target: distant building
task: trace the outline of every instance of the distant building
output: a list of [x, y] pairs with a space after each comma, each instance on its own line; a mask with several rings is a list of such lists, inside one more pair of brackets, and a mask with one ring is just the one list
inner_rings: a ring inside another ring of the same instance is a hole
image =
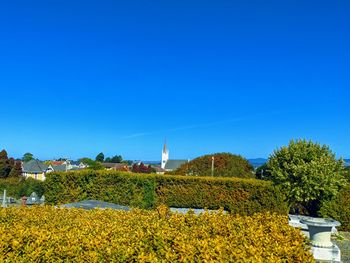
[[43, 181], [46, 179], [46, 174], [48, 171], [49, 166], [46, 165], [38, 160], [32, 160], [23, 164], [22, 175], [26, 178], [31, 178]]
[[177, 169], [182, 165], [188, 162], [188, 160], [169, 160], [169, 151], [167, 148], [166, 142], [165, 141], [162, 152], [161, 168], [165, 170], [166, 171], [172, 171]]
[[48, 171], [51, 171], [49, 172], [54, 171], [58, 172], [61, 171], [67, 171], [68, 166], [67, 164], [64, 164], [60, 165], [51, 165], [48, 167]]

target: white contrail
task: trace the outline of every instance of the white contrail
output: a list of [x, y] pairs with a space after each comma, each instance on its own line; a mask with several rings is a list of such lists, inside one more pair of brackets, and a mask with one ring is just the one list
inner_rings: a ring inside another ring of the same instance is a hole
[[207, 127], [215, 126], [218, 125], [223, 124], [236, 122], [244, 120], [262, 115], [266, 115], [264, 114], [258, 114], [250, 116], [249, 116], [224, 120], [206, 123], [198, 124], [173, 128], [163, 130], [159, 130], [146, 132], [142, 132], [128, 135], [121, 137], [121, 139], [128, 139], [146, 136], [160, 133], [164, 133], [177, 131], [193, 129]]

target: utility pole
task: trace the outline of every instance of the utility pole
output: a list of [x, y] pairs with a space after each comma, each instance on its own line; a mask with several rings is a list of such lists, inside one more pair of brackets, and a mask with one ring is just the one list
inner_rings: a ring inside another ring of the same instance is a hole
[[213, 155], [212, 157], [212, 161], [211, 170], [211, 174], [213, 178], [214, 175], [214, 159], [215, 159]]

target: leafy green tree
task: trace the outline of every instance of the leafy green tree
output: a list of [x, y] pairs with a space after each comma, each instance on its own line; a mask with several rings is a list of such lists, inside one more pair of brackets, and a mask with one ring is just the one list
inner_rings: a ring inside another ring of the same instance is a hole
[[23, 163], [24, 162], [28, 162], [34, 159], [34, 158], [33, 154], [32, 154], [28, 152], [24, 154], [22, 158]]
[[97, 170], [103, 170], [104, 168], [102, 164], [100, 163], [102, 162], [95, 161], [89, 158], [82, 158], [78, 160], [80, 161], [78, 162], [82, 162], [84, 164], [88, 165], [88, 169]]
[[316, 215], [322, 202], [330, 199], [339, 193], [337, 192], [347, 183], [343, 176], [343, 160], [337, 160], [334, 153], [330, 150], [328, 146], [304, 140], [292, 140], [287, 147], [283, 147], [275, 151], [270, 157], [267, 163], [267, 167], [270, 173], [269, 179], [273, 181], [276, 185], [280, 185], [287, 196], [287, 202], [291, 207], [299, 204], [306, 208], [307, 212], [312, 215]]
[[350, 182], [350, 166], [346, 167], [344, 169], [344, 177], [348, 180], [346, 181]]
[[121, 155], [116, 155], [112, 157], [109, 157], [105, 158], [104, 162], [109, 163], [122, 163], [123, 161], [123, 159]]
[[124, 160], [123, 159], [121, 155], [116, 155], [112, 157], [110, 161], [112, 163], [120, 163]]
[[251, 178], [255, 177], [252, 167], [247, 160], [240, 156], [227, 153], [217, 153], [215, 154], [202, 156], [182, 165], [181, 167], [171, 173], [174, 174], [184, 175], [207, 176], [212, 176], [212, 160], [214, 157], [214, 176], [219, 177], [230, 177]]
[[102, 162], [100, 163], [104, 162], [104, 155], [102, 152], [100, 153], [96, 156], [95, 161], [100, 162]]

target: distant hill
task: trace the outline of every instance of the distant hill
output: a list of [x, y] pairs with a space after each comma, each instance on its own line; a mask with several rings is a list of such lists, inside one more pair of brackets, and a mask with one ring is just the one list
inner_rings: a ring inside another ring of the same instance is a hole
[[255, 169], [260, 166], [266, 163], [267, 161], [267, 159], [263, 158], [257, 158], [253, 159], [248, 159], [248, 161], [254, 168]]

